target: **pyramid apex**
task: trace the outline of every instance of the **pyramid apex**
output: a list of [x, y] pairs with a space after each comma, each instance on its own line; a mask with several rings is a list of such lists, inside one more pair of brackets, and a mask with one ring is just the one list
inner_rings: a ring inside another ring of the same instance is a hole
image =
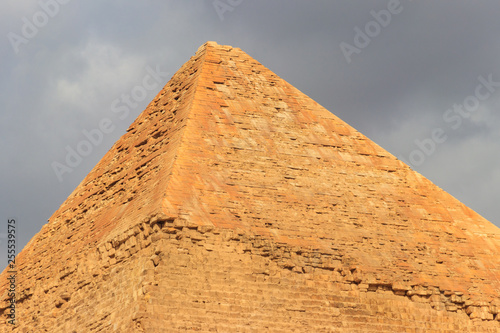
[[217, 47], [220, 45], [217, 42], [213, 41], [207, 41], [198, 48], [197, 53], [200, 52], [204, 51], [208, 48], [213, 47]]
[[234, 47], [230, 45], [226, 45], [218, 44], [217, 42], [213, 41], [208, 41], [199, 47], [196, 53], [199, 54], [200, 52], [204, 52], [209, 49], [211, 48], [216, 49], [228, 51], [230, 51], [234, 49], [240, 51], [242, 50], [239, 48], [234, 48]]
[[218, 46], [219, 44], [215, 41], [208, 41], [203, 45], [212, 46]]

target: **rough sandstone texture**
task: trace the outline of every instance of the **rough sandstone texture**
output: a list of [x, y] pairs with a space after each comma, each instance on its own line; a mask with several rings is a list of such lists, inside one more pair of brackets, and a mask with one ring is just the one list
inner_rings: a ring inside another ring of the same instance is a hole
[[[500, 230], [400, 161], [237, 48], [208, 42], [179, 70], [122, 137], [60, 207], [18, 256], [17, 317], [16, 332], [271, 332], [500, 332]], [[0, 312], [5, 320], [7, 301], [7, 271], [0, 278]], [[2, 319], [0, 331], [12, 331], [11, 327]]]

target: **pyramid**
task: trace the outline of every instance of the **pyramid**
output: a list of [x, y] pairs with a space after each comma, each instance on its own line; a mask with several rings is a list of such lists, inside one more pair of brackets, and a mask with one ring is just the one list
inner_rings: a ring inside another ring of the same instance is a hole
[[16, 258], [15, 326], [10, 321], [9, 268], [5, 269], [0, 279], [1, 332], [282, 332], [500, 332], [500, 229], [416, 172], [239, 49], [207, 42], [174, 76]]

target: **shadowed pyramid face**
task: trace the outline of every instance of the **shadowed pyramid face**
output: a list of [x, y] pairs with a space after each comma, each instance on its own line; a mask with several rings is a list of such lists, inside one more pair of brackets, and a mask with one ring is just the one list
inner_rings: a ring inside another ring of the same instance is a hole
[[[237, 48], [207, 43], [182, 67], [53, 216], [19, 256], [19, 330], [47, 328], [52, 332], [69, 332], [76, 326], [85, 331], [134, 331], [155, 332], [168, 327], [174, 330], [236, 331], [245, 327], [263, 331], [315, 330], [320, 331], [397, 331], [422, 328], [440, 330], [453, 327], [465, 332], [479, 326], [495, 332], [500, 330], [497, 306], [500, 294], [500, 232], [497, 228]], [[0, 291], [7, 298], [5, 283]]]

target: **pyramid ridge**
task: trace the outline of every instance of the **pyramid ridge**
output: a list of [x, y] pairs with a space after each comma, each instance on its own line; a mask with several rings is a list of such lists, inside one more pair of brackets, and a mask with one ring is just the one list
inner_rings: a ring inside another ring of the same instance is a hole
[[[70, 332], [75, 326], [90, 331], [156, 332], [169, 327], [174, 331], [236, 331], [247, 325], [261, 331], [419, 331], [477, 331], [500, 332], [500, 230], [408, 166], [238, 48], [208, 41], [181, 67], [122, 136], [17, 257], [19, 322], [18, 331]], [[7, 270], [2, 272], [0, 314], [8, 313]]]

